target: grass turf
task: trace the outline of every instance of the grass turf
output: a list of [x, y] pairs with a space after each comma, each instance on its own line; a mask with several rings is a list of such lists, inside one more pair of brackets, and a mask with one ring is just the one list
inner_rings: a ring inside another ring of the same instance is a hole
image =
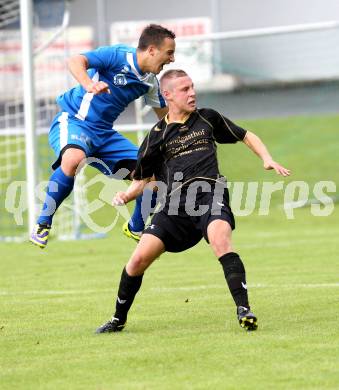
[[[0, 244], [1, 255], [0, 270], [0, 381], [2, 389], [243, 389], [253, 386], [260, 389], [337, 389], [339, 381], [338, 366], [338, 307], [339, 271], [337, 246], [339, 231], [338, 205], [329, 217], [314, 217], [308, 207], [295, 211], [295, 218], [289, 220], [280, 206], [283, 194], [277, 192], [273, 198], [269, 216], [259, 216], [257, 211], [247, 217], [238, 217], [234, 242], [246, 265], [250, 298], [253, 310], [259, 319], [259, 330], [253, 333], [245, 333], [237, 323], [234, 305], [226, 288], [221, 268], [208, 246], [203, 242], [185, 253], [164, 255], [147, 271], [142, 288], [131, 310], [127, 328], [120, 334], [94, 335], [94, 329], [111, 316], [121, 270], [135, 245], [121, 234], [119, 224], [106, 239], [76, 242], [51, 242], [46, 250], [42, 251], [28, 244]], [[319, 180], [332, 180], [338, 184], [337, 156], [335, 150], [339, 117], [323, 118], [293, 118], [242, 123], [262, 136], [277, 160], [292, 168], [293, 176], [285, 182], [303, 180], [312, 185]], [[272, 172], [260, 171], [260, 164], [243, 145], [219, 148], [221, 170], [232, 180], [281, 180]], [[103, 210], [96, 218], [107, 219], [107, 214]]]

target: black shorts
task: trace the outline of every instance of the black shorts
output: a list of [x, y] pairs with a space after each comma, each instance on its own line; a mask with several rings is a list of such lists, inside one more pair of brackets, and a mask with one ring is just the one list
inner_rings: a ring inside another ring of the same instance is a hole
[[155, 214], [152, 219], [151, 224], [145, 229], [144, 234], [151, 234], [162, 240], [165, 246], [166, 251], [171, 252], [181, 252], [194, 246], [204, 237], [208, 243], [207, 231], [208, 225], [214, 220], [223, 220], [229, 223], [232, 229], [235, 229], [235, 222], [233, 214], [229, 205], [228, 191], [226, 188], [222, 203], [218, 202], [219, 207], [216, 208], [213, 199], [213, 192], [204, 194], [199, 200], [200, 205], [208, 205], [208, 210], [200, 216], [193, 216], [186, 213], [179, 212], [178, 215], [170, 215], [165, 211], [161, 211]]

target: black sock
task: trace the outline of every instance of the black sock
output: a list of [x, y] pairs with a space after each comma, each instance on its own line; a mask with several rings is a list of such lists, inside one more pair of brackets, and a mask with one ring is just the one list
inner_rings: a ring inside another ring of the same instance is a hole
[[122, 273], [118, 292], [118, 296], [116, 302], [116, 311], [113, 317], [119, 318], [120, 322], [125, 322], [127, 318], [127, 314], [134, 300], [135, 296], [139, 290], [142, 282], [143, 275], [139, 276], [129, 276], [124, 267]]
[[249, 308], [246, 280], [245, 269], [243, 264], [238, 254], [233, 252], [230, 252], [220, 257], [219, 260], [223, 268], [224, 274], [230, 291], [237, 307], [242, 306]]

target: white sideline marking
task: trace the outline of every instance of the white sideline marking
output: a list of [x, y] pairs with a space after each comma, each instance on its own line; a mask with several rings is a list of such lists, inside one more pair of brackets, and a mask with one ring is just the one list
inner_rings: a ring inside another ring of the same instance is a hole
[[[339, 229], [328, 231], [327, 231], [323, 229], [319, 229], [313, 228], [315, 229], [309, 229], [301, 231], [303, 232], [298, 232], [299, 239], [301, 239], [305, 237], [309, 239], [309, 236], [322, 236], [327, 238], [328, 237], [335, 237], [337, 238], [339, 233]], [[278, 237], [279, 239], [284, 238], [288, 238], [292, 235], [291, 234], [290, 232], [283, 231], [285, 232], [277, 231], [259, 231], [257, 232], [251, 232], [251, 237], [263, 238], [267, 238]]]
[[[91, 290], [37, 290], [20, 292], [6, 291], [0, 291], [0, 296], [37, 296], [70, 295], [81, 295], [103, 293], [111, 293], [114, 291], [111, 289], [93, 289]], [[287, 289], [304, 288], [316, 289], [321, 288], [339, 288], [339, 282], [335, 283], [294, 284], [248, 284], [248, 288], [257, 288], [278, 289], [285, 288]], [[209, 290], [207, 289], [224, 289], [226, 284], [212, 285], [204, 285], [185, 287], [156, 287], [149, 290], [159, 292], [182, 291]]]
[[[312, 284], [275, 284], [247, 284], [249, 289], [254, 288], [258, 288], [279, 289], [284, 288], [288, 289], [303, 288], [339, 288], [339, 282], [337, 283], [326, 283], [320, 284], [322, 283]], [[216, 289], [225, 288], [224, 283], [219, 285], [206, 285], [186, 287], [171, 287], [165, 288], [167, 287], [153, 288], [150, 290], [158, 292], [177, 291], [190, 291], [199, 290]]]
[[[299, 245], [307, 245], [311, 242], [309, 238], [305, 238], [305, 239], [290, 240], [282, 241], [282, 240], [275, 242], [271, 241], [256, 243], [246, 243], [240, 244], [241, 248], [268, 248], [273, 247], [271, 248], [284, 247], [289, 247], [293, 248]], [[324, 243], [324, 242], [328, 242], [332, 244], [335, 240], [331, 237], [325, 237], [327, 238], [322, 238], [321, 242]]]
[[111, 292], [114, 290], [110, 289], [96, 290], [98, 289], [94, 290], [38, 290], [28, 291], [18, 292], [4, 291], [0, 291], [0, 296], [18, 296], [22, 295], [27, 296], [31, 296], [58, 295], [81, 295], [92, 294], [102, 292]]

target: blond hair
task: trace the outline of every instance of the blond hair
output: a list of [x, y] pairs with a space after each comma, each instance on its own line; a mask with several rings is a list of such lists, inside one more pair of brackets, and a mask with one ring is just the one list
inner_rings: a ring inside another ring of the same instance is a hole
[[163, 90], [164, 83], [167, 81], [175, 78], [184, 77], [188, 76], [188, 75], [184, 70], [180, 69], [171, 69], [165, 72], [164, 72], [160, 79], [160, 89]]

